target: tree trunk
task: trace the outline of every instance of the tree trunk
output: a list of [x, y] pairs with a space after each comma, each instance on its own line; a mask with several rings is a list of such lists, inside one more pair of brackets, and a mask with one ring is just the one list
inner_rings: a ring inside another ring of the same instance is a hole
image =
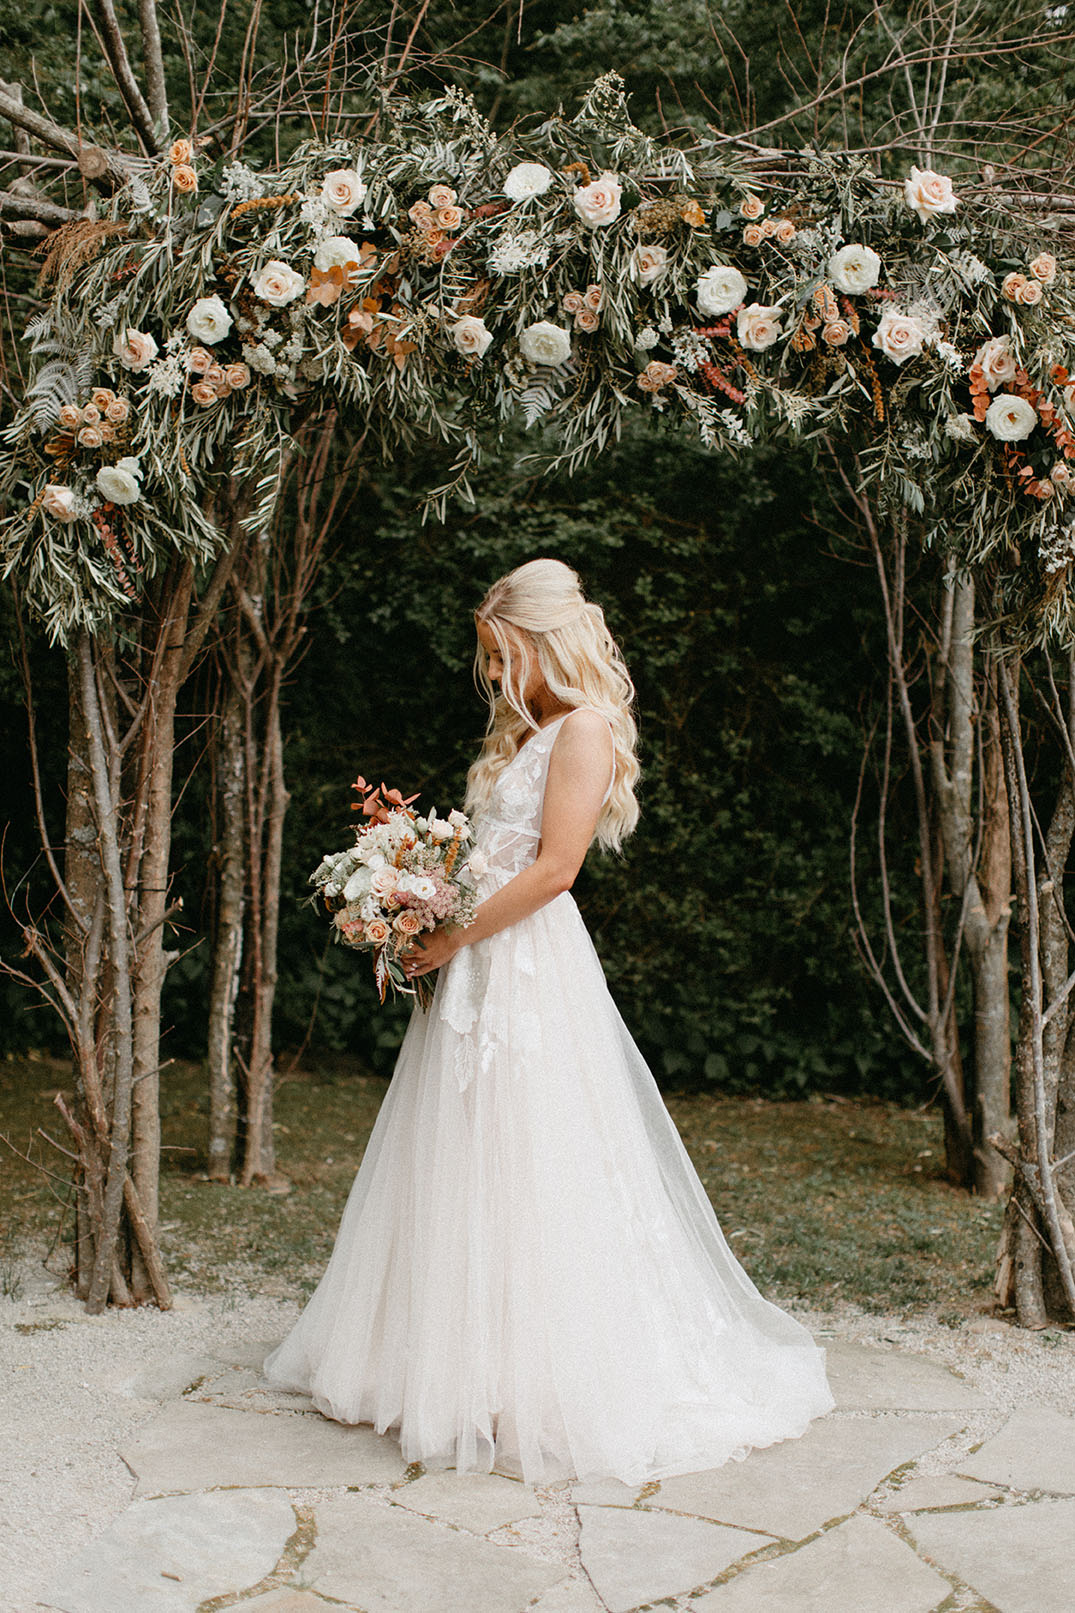
[[233, 679], [226, 681], [218, 742], [216, 776], [220, 834], [213, 854], [218, 872], [218, 891], [209, 1010], [208, 1059], [210, 1113], [208, 1174], [212, 1180], [228, 1181], [232, 1169], [236, 1140], [236, 1097], [232, 1047], [235, 1030], [235, 1007], [242, 959], [245, 910], [244, 802], [245, 782], [241, 697]]

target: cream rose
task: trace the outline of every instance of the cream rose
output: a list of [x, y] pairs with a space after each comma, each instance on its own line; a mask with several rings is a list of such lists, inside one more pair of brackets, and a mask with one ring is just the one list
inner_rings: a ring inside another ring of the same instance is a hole
[[82, 416], [81, 409], [74, 405], [66, 404], [59, 407], [58, 420], [60, 424], [69, 430], [76, 430], [82, 422]]
[[252, 289], [256, 298], [273, 307], [284, 307], [304, 292], [306, 283], [303, 276], [282, 260], [271, 260], [262, 267], [253, 284]]
[[1047, 252], [1041, 252], [1031, 262], [1029, 266], [1031, 275], [1044, 285], [1050, 284], [1055, 278], [1057, 271], [1057, 260], [1053, 255]]
[[585, 304], [575, 317], [575, 325], [577, 329], [590, 333], [598, 329], [600, 321], [598, 313]]
[[489, 867], [488, 858], [482, 850], [476, 847], [470, 854], [467, 860], [467, 867], [476, 879], [481, 879], [488, 871]]
[[249, 385], [251, 378], [251, 371], [245, 363], [237, 362], [227, 365], [224, 372], [225, 380], [229, 388], [236, 390], [242, 389]]
[[129, 402], [123, 398], [113, 397], [105, 407], [105, 417], [112, 425], [123, 425], [127, 421], [130, 411]]
[[389, 931], [387, 923], [383, 919], [375, 918], [365, 922], [365, 937], [368, 942], [379, 946], [388, 939]]
[[704, 272], [697, 282], [695, 290], [698, 309], [705, 316], [718, 317], [734, 310], [744, 301], [748, 288], [746, 280], [738, 270], [729, 265], [714, 265]]
[[203, 407], [207, 407], [218, 401], [219, 395], [215, 386], [207, 380], [204, 379], [193, 384], [190, 388], [190, 394], [194, 401]]
[[533, 162], [523, 162], [512, 168], [504, 181], [503, 194], [513, 201], [522, 201], [544, 194], [553, 182], [553, 174], [544, 164]]
[[794, 239], [797, 233], [796, 227], [790, 219], [782, 217], [777, 223], [773, 233], [777, 242], [782, 245], [787, 245]]
[[953, 192], [951, 179], [930, 169], [922, 169], [912, 166], [910, 174], [905, 181], [905, 197], [907, 205], [915, 212], [922, 223], [938, 215], [954, 213], [959, 202]]
[[400, 882], [400, 873], [393, 865], [387, 864], [375, 870], [370, 880], [369, 888], [371, 893], [379, 899], [386, 898], [396, 890]]
[[130, 505], [137, 501], [140, 495], [139, 479], [120, 463], [114, 466], [101, 466], [96, 475], [96, 486], [105, 500], [118, 505]]
[[1027, 277], [1017, 271], [1008, 274], [1003, 281], [1001, 287], [1002, 294], [1011, 301], [1015, 302], [1019, 301], [1019, 295], [1022, 288], [1026, 283]]
[[758, 247], [766, 237], [766, 232], [761, 224], [749, 224], [742, 230], [742, 238], [743, 244], [749, 247]]
[[434, 215], [434, 224], [436, 228], [446, 231], [458, 230], [462, 222], [462, 211], [457, 205], [447, 205], [437, 209]]
[[146, 333], [129, 328], [115, 336], [112, 349], [122, 366], [132, 372], [139, 372], [145, 370], [158, 354], [157, 344], [153, 337]]
[[198, 341], [212, 345], [225, 338], [232, 327], [232, 317], [219, 295], [199, 298], [186, 315], [186, 329]]
[[432, 185], [428, 193], [429, 204], [434, 210], [455, 205], [457, 198], [457, 191], [443, 182]]
[[466, 357], [480, 359], [485, 353], [492, 341], [492, 335], [480, 317], [470, 315], [460, 318], [451, 328], [451, 336], [457, 351]]
[[205, 347], [198, 346], [191, 349], [187, 356], [187, 367], [189, 371], [198, 374], [205, 374], [214, 361], [212, 356]]
[[336, 215], [345, 216], [352, 214], [365, 198], [367, 188], [357, 171], [349, 169], [337, 169], [326, 174], [321, 187], [321, 199]]
[[60, 484], [47, 484], [40, 502], [40, 507], [47, 513], [56, 519], [66, 523], [73, 521], [77, 516], [75, 493], [71, 488]]
[[93, 449], [101, 447], [105, 440], [101, 428], [95, 425], [83, 426], [78, 432], [76, 439], [79, 445]]
[[621, 208], [622, 186], [614, 173], [606, 172], [593, 182], [576, 190], [573, 197], [573, 205], [580, 220], [589, 228], [596, 228], [610, 224], [619, 216]]
[[548, 321], [539, 321], [530, 325], [519, 336], [519, 347], [524, 357], [532, 363], [554, 367], [565, 362], [571, 357], [571, 339], [568, 331]]
[[109, 403], [117, 396], [112, 389], [105, 387], [97, 387], [92, 390], [90, 397], [91, 404], [101, 411], [105, 411]]
[[984, 380], [990, 392], [995, 392], [997, 387], [1012, 382], [1015, 377], [1017, 366], [1015, 357], [1011, 349], [1009, 336], [1004, 335], [988, 339], [979, 349], [971, 366], [980, 366]]
[[1011, 393], [1000, 393], [993, 400], [986, 413], [985, 424], [994, 437], [1003, 442], [1023, 441], [1034, 430], [1038, 422], [1038, 416], [1032, 404], [1025, 399]]
[[1039, 304], [1042, 298], [1043, 290], [1041, 282], [1035, 279], [1026, 279], [1019, 289], [1017, 298], [1018, 304], [1026, 306], [1035, 306]]
[[90, 403], [82, 407], [80, 414], [80, 420], [82, 424], [91, 426], [96, 425], [101, 421], [102, 417], [101, 409], [94, 403]]
[[877, 285], [880, 274], [882, 260], [874, 250], [860, 243], [844, 245], [830, 257], [827, 270], [830, 279], [838, 291], [850, 295], [860, 295]]
[[754, 221], [761, 218], [765, 210], [765, 204], [761, 197], [754, 194], [749, 194], [742, 199], [739, 205], [739, 211], [742, 217], [750, 221]]
[[345, 236], [333, 236], [327, 238], [320, 243], [314, 255], [313, 263], [320, 272], [325, 273], [336, 267], [341, 268], [350, 263], [357, 264], [360, 260], [360, 249], [353, 239]]
[[656, 244], [651, 245], [639, 244], [634, 250], [628, 263], [628, 271], [632, 281], [642, 287], [649, 287], [666, 272], [668, 264], [668, 253], [664, 247]]
[[744, 348], [755, 351], [762, 351], [773, 345], [783, 333], [782, 324], [782, 313], [779, 307], [753, 303], [739, 311], [737, 319], [737, 334], [739, 342]]
[[871, 343], [877, 347], [893, 362], [900, 364], [921, 353], [924, 344], [925, 334], [921, 325], [916, 319], [891, 308], [886, 308]]

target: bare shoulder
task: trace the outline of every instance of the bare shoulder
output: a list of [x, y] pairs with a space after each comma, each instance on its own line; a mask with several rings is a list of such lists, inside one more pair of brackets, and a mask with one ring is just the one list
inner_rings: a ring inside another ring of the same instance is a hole
[[606, 775], [615, 749], [608, 721], [600, 713], [588, 708], [578, 708], [567, 716], [560, 726], [553, 748], [553, 757], [573, 768], [586, 765], [595, 766]]

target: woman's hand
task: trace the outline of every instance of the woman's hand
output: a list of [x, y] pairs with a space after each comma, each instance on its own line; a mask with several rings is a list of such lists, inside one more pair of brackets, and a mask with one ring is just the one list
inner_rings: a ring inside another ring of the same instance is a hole
[[403, 959], [403, 970], [408, 979], [428, 974], [446, 964], [465, 943], [462, 931], [438, 929], [412, 942], [410, 949]]

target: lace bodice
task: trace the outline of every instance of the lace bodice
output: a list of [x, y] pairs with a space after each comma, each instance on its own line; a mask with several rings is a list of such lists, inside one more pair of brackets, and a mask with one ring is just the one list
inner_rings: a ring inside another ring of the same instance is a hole
[[565, 714], [533, 734], [504, 768], [495, 782], [489, 805], [474, 824], [477, 842], [487, 861], [488, 871], [481, 882], [494, 889], [534, 861], [540, 840], [542, 810], [550, 755]]

